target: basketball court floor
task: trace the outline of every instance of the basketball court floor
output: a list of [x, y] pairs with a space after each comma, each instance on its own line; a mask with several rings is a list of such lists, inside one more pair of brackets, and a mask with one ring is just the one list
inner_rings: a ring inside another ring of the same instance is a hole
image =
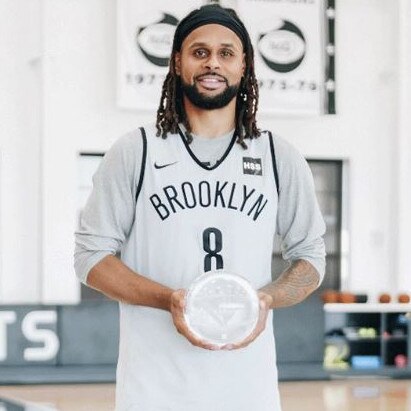
[[[288, 382], [280, 383], [280, 388], [283, 406], [283, 411], [411, 411], [411, 380], [361, 379], [355, 380], [344, 380], [305, 382]], [[0, 386], [0, 411], [113, 411], [115, 388], [113, 384], [90, 384], [88, 385], [48, 385], [26, 386]]]

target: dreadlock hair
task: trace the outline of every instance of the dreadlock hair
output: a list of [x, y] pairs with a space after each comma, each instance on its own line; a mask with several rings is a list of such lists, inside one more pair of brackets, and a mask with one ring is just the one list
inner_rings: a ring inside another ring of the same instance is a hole
[[[245, 72], [242, 78], [237, 96], [235, 119], [235, 132], [237, 136], [237, 141], [245, 150], [247, 146], [244, 140], [258, 137], [261, 133], [256, 124], [256, 116], [258, 105], [258, 85], [255, 74], [254, 63], [254, 54], [252, 44], [248, 41], [245, 48], [243, 43], [246, 65]], [[192, 130], [187, 118], [183, 103], [183, 96], [180, 77], [176, 74], [175, 63], [175, 55], [179, 50], [173, 49], [170, 57], [169, 70], [163, 84], [160, 102], [157, 114], [156, 129], [157, 127], [157, 135], [165, 139], [168, 133], [176, 134], [178, 131], [178, 124], [182, 123], [186, 129], [186, 137], [189, 144], [193, 141]], [[236, 21], [247, 32], [244, 25], [239, 18], [236, 12], [232, 9], [224, 8]]]

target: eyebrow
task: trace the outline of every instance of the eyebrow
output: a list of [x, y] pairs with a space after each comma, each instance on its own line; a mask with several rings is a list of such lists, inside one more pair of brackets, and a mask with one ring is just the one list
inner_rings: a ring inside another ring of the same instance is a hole
[[[208, 43], [204, 42], [196, 42], [189, 46], [189, 48], [200, 47], [208, 47], [209, 45]], [[237, 48], [235, 44], [233, 43], [221, 43], [220, 46], [224, 47], [233, 48]]]

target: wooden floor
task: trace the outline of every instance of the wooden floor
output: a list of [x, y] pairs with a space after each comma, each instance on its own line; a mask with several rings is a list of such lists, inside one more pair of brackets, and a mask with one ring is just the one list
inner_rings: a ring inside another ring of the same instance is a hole
[[[279, 384], [282, 398], [283, 411], [411, 411], [411, 380], [367, 380], [342, 380], [326, 382], [288, 382]], [[100, 384], [98, 385], [64, 385], [42, 386], [0, 386], [0, 397], [11, 398], [50, 405], [54, 406], [59, 411], [113, 411], [114, 403], [114, 384]]]

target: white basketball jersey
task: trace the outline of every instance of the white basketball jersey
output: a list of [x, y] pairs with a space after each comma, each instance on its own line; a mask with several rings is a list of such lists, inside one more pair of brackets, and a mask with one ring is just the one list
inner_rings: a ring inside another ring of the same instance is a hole
[[[156, 137], [154, 126], [141, 131], [145, 144], [142, 169], [137, 194], [135, 221], [122, 253], [122, 260], [142, 275], [174, 289], [187, 289], [193, 280], [205, 271], [220, 269], [243, 276], [257, 289], [271, 282], [271, 262], [278, 198], [274, 164], [275, 160], [273, 141], [267, 132], [258, 138], [246, 141], [248, 148], [244, 150], [233, 138], [221, 160], [213, 167], [204, 166], [193, 154], [183, 135], [168, 135], [167, 139]], [[278, 394], [272, 319], [268, 318], [266, 331], [253, 343], [243, 350], [214, 352], [194, 347], [174, 329], [170, 313], [157, 309], [121, 304], [120, 350], [117, 387], [117, 411], [147, 411], [169, 410], [174, 411], [279, 411], [280, 407]]]

